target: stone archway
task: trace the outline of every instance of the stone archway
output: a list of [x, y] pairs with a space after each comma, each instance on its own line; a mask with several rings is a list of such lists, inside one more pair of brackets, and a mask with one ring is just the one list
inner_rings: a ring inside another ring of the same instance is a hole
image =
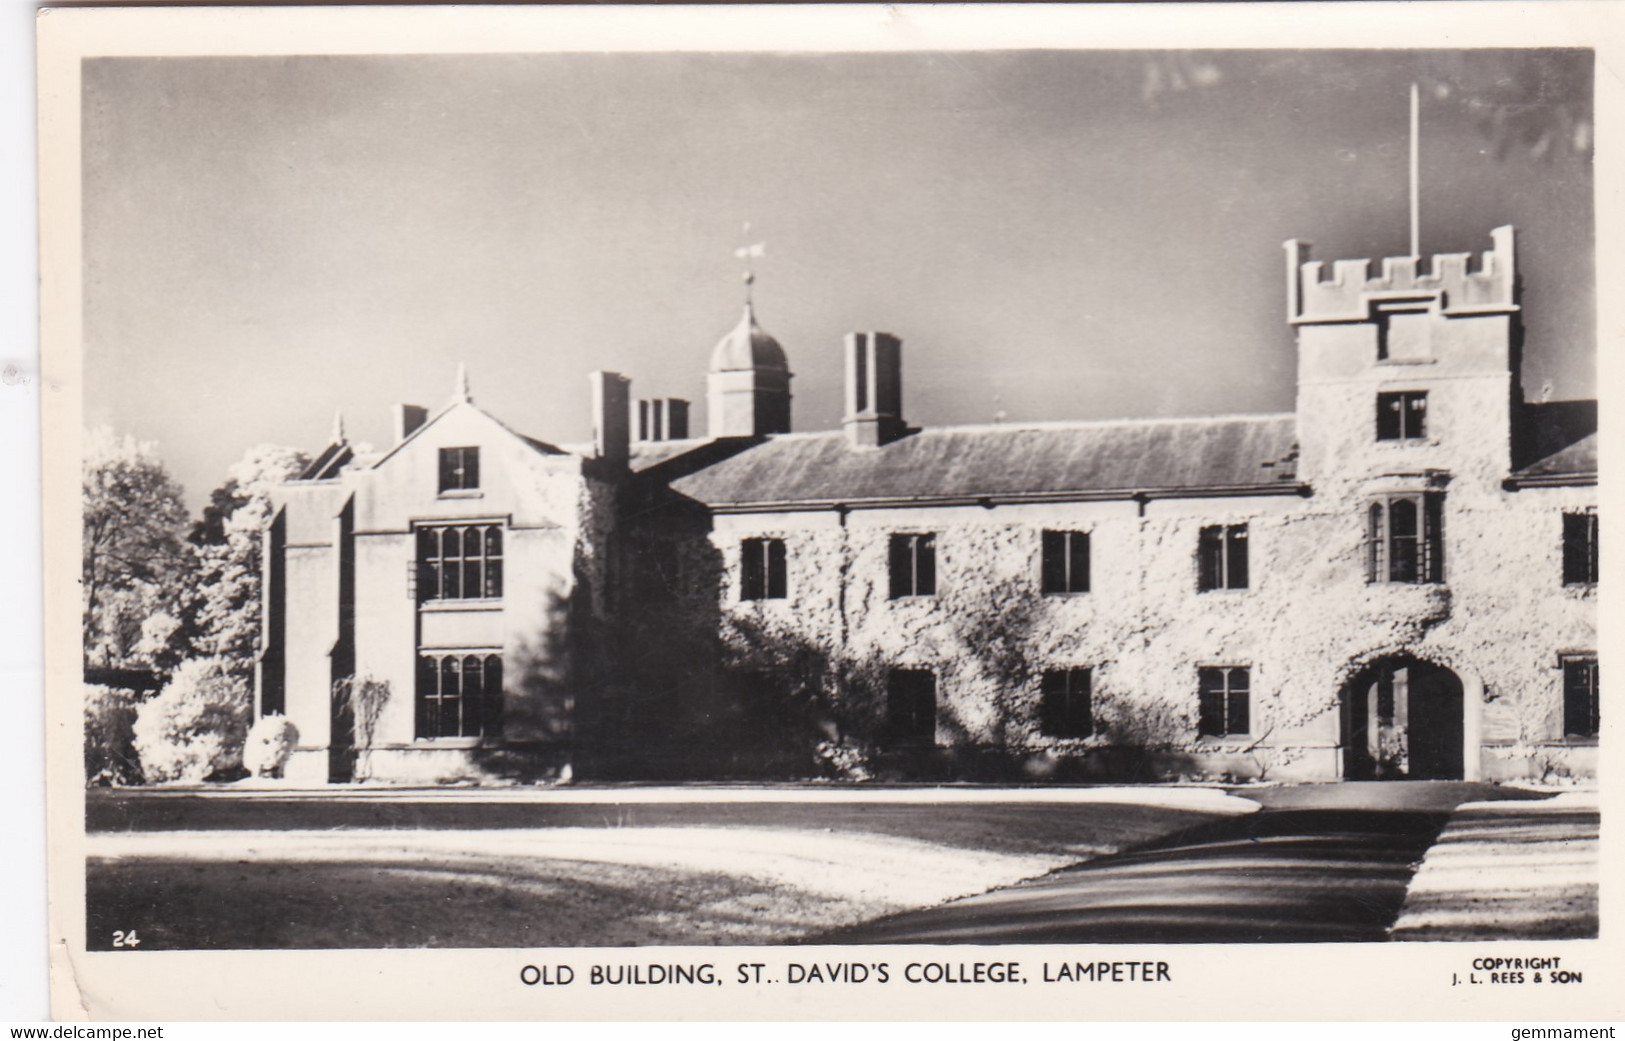
[[1364, 665], [1344, 686], [1340, 702], [1344, 779], [1462, 779], [1476, 776], [1477, 714], [1469, 720], [1467, 686], [1451, 669], [1403, 654], [1381, 658]]

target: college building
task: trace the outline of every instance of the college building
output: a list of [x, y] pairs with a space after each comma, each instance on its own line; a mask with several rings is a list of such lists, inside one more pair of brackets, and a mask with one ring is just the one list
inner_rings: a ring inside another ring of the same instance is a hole
[[[627, 378], [593, 372], [591, 443], [556, 446], [519, 433], [478, 407], [462, 372], [444, 407], [396, 406], [393, 444], [363, 454], [338, 431], [311, 466], [280, 490], [266, 537], [264, 634], [255, 710], [289, 717], [301, 735], [286, 774], [302, 781], [495, 779], [563, 767], [604, 776], [987, 776], [1040, 778], [1495, 779], [1594, 773], [1598, 736], [1596, 402], [1525, 400], [1515, 231], [1496, 227], [1484, 253], [1322, 262], [1301, 241], [1286, 242], [1286, 320], [1296, 334], [1297, 400], [1289, 414], [919, 428], [905, 411], [904, 343], [890, 332], [858, 331], [824, 347], [845, 361], [845, 417], [840, 430], [793, 432], [790, 358], [749, 306], [709, 355], [705, 434], [690, 431], [686, 400], [632, 398]], [[358, 711], [355, 677], [375, 695]]]

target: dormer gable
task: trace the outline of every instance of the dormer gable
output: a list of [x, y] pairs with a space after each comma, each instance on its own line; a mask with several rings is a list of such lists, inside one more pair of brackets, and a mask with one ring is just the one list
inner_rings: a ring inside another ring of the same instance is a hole
[[512, 518], [514, 523], [573, 526], [581, 482], [587, 478], [585, 460], [549, 443], [521, 435], [473, 403], [459, 400], [441, 410], [365, 470], [357, 472], [359, 529], [395, 530], [421, 519], [484, 516]]

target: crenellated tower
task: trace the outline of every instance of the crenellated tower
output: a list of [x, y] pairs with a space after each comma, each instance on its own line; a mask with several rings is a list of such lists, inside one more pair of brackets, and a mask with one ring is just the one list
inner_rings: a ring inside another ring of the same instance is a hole
[[1521, 399], [1519, 293], [1513, 227], [1504, 225], [1491, 231], [1492, 248], [1478, 257], [1463, 252], [1429, 257], [1425, 269], [1415, 257], [1387, 257], [1374, 277], [1369, 260], [1336, 260], [1329, 266], [1309, 259], [1309, 242], [1286, 241], [1288, 322], [1296, 329], [1299, 355], [1297, 409], [1301, 454], [1299, 474], [1312, 484], [1386, 474], [1477, 475], [1496, 482], [1511, 469], [1515, 411]]

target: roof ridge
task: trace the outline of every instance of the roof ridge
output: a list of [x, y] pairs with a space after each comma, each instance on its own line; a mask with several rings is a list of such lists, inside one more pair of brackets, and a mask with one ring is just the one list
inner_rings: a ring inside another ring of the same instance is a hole
[[1198, 416], [1120, 417], [1105, 419], [1071, 420], [1044, 420], [922, 427], [919, 433], [946, 432], [993, 432], [1018, 429], [1049, 430], [1100, 428], [1228, 422], [1254, 422], [1277, 421], [1297, 418], [1295, 412], [1269, 413], [1221, 414]]
[[[950, 433], [973, 433], [1030, 430], [1054, 430], [1120, 428], [1136, 426], [1190, 424], [1225, 422], [1260, 422], [1296, 420], [1296, 412], [1256, 413], [1222, 414], [1206, 416], [1132, 417], [1084, 420], [1042, 420], [990, 423], [922, 426], [912, 431], [910, 436]], [[810, 439], [841, 436], [845, 433], [842, 427], [812, 431], [797, 431], [766, 435], [766, 440]]]

